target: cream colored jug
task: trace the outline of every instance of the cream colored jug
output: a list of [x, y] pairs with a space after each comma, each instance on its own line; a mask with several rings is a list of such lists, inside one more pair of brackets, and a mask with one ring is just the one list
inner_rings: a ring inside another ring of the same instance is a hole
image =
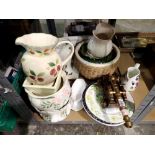
[[[25, 73], [31, 83], [32, 84], [43, 85], [48, 84], [54, 81], [62, 68], [64, 64], [66, 64], [71, 58], [74, 52], [74, 48], [73, 44], [69, 41], [61, 41], [60, 43], [58, 38], [52, 35], [43, 33], [30, 33], [32, 34], [27, 34], [17, 38], [15, 42], [16, 45], [20, 45], [24, 47], [26, 51], [23, 55], [21, 61], [24, 73]], [[64, 60], [62, 62], [59, 56], [55, 51], [58, 46], [62, 45], [63, 44], [65, 45], [68, 44], [71, 46], [72, 50], [71, 54]]]
[[87, 47], [89, 51], [87, 51], [95, 57], [101, 58], [107, 56], [112, 50], [112, 40], [111, 40], [115, 32], [113, 27], [110, 25], [106, 23], [100, 23], [98, 24], [97, 24], [96, 28], [93, 32], [93, 37], [89, 40], [88, 45]]

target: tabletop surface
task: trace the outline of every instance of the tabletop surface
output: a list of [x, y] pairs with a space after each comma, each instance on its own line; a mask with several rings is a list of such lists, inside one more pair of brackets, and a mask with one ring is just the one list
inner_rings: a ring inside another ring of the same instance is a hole
[[[90, 118], [84, 110], [78, 111], [79, 112], [71, 111], [71, 112], [66, 119], [62, 121], [57, 123], [58, 124], [67, 124], [87, 123], [98, 123], [91, 118]], [[143, 99], [147, 94], [149, 92], [147, 87], [142, 77], [140, 77], [139, 85], [134, 92], [131, 92], [131, 94], [133, 98], [135, 103], [135, 107], [137, 108], [140, 104]], [[130, 55], [130, 53], [121, 52], [121, 54], [119, 62], [118, 67], [122, 75], [123, 74], [127, 71], [128, 66], [129, 67], [134, 66], [135, 63], [133, 59]], [[68, 41], [69, 39], [74, 45], [82, 39], [84, 38], [82, 37], [67, 37]], [[34, 117], [39, 121], [44, 121], [36, 114], [34, 114]], [[61, 38], [61, 40], [65, 40], [66, 38]]]

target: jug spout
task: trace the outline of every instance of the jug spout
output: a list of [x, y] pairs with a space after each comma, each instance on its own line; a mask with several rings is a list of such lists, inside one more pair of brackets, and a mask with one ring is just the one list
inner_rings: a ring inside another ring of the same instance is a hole
[[23, 37], [18, 37], [17, 39], [16, 37], [15, 44], [17, 45], [21, 45], [24, 46], [22, 45], [26, 46], [25, 45]]
[[27, 34], [17, 38], [15, 41], [16, 46], [17, 45], [20, 45], [27, 49], [30, 48], [28, 49], [38, 50], [51, 49], [55, 47], [58, 42], [58, 38], [52, 35], [43, 33], [30, 33], [32, 34]]
[[23, 36], [16, 38], [15, 43], [17, 45], [19, 45], [23, 47], [27, 50], [28, 50], [28, 46], [27, 41], [26, 41], [24, 36]]

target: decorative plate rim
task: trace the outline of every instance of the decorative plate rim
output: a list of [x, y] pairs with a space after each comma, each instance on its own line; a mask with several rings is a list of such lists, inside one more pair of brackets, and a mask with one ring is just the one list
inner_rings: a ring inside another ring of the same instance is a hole
[[[96, 83], [98, 82], [94, 82], [90, 84], [89, 84], [84, 91], [82, 98], [83, 102], [83, 106], [88, 115], [94, 120], [99, 123], [103, 125], [110, 126], [119, 126], [124, 124], [124, 122], [118, 123], [111, 123], [104, 121], [93, 114], [89, 109], [85, 101], [85, 96], [86, 92], [90, 86], [95, 84]], [[135, 111], [135, 108], [134, 109]]]

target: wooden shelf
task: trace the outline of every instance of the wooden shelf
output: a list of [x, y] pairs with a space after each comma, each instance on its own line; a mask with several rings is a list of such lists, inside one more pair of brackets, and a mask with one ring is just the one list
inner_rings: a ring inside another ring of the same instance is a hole
[[154, 108], [144, 117], [143, 121], [151, 121], [151, 122], [155, 121], [155, 108]]
[[[62, 123], [67, 123], [65, 124], [74, 123], [96, 123], [95, 121], [90, 118], [84, 110], [82, 110], [78, 112], [71, 111], [71, 112], [67, 118], [61, 122], [57, 122], [61, 124]], [[135, 91], [130, 94], [132, 95], [135, 102], [136, 109], [138, 107], [143, 99], [147, 94], [148, 93], [148, 89], [143, 79], [142, 78], [141, 76], [140, 79], [139, 85]], [[127, 71], [127, 67], [134, 66], [135, 62], [134, 61], [130, 55], [129, 53], [121, 53], [121, 55], [119, 63], [119, 69], [122, 75], [123, 74]], [[43, 121], [39, 116], [35, 114], [35, 118], [39, 121]]]

